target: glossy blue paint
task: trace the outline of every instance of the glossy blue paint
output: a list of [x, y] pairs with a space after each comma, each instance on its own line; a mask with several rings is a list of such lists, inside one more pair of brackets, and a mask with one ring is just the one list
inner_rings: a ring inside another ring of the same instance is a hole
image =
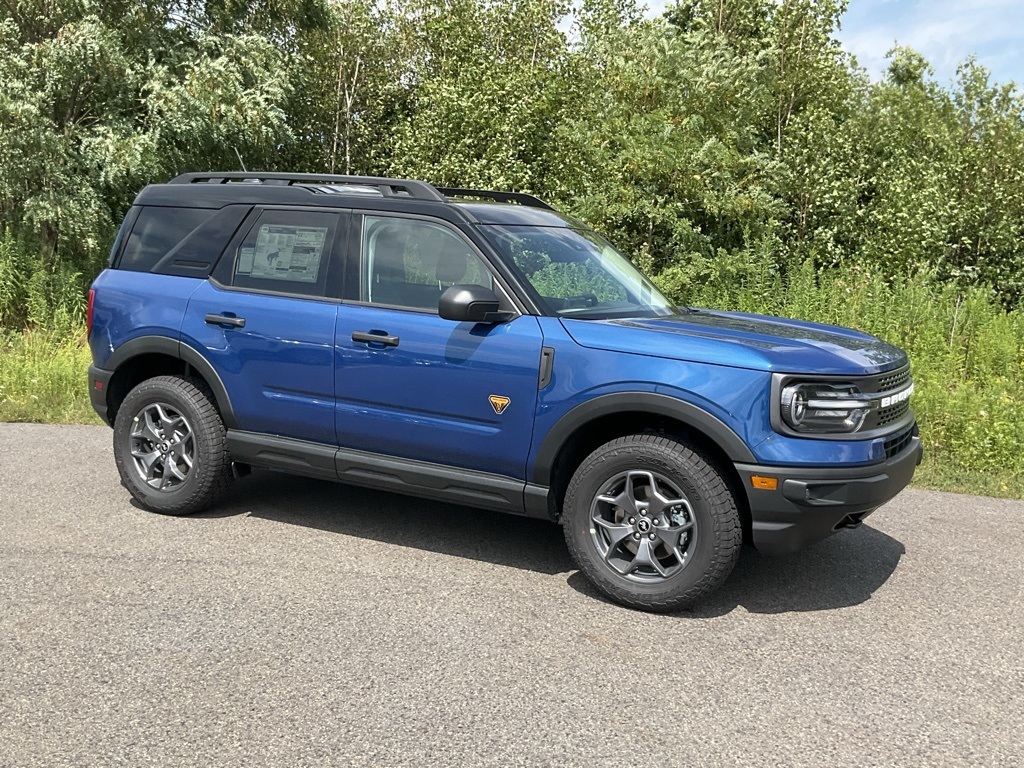
[[[339, 311], [336, 354], [337, 430], [339, 445], [524, 479], [536, 401], [542, 338], [537, 317], [523, 316], [508, 323], [492, 325], [453, 322], [428, 312], [344, 304]], [[354, 342], [353, 331], [386, 333], [400, 338], [397, 346]], [[488, 400], [492, 394], [509, 398], [509, 403], [500, 416]]]
[[92, 331], [89, 341], [94, 363], [102, 368], [113, 352], [127, 342], [140, 337], [153, 335], [178, 340], [182, 321], [189, 298], [201, 284], [192, 278], [145, 274], [136, 272], [105, 269], [90, 286], [95, 290]]
[[[221, 288], [209, 281], [192, 281], [199, 284], [184, 314], [181, 341], [195, 348], [212, 364], [230, 395], [236, 418], [242, 429], [325, 443], [335, 443], [334, 416], [334, 338], [338, 304], [332, 301], [298, 298]], [[246, 319], [244, 328], [209, 324], [204, 321], [207, 314], [223, 314]]]
[[565, 320], [566, 331], [579, 343], [588, 348], [621, 351], [695, 362], [767, 371], [832, 375], [869, 375], [901, 366], [906, 362], [905, 353], [895, 347], [866, 334], [849, 329], [749, 314], [698, 310], [664, 318], [635, 318], [597, 321]]
[[[524, 316], [509, 324], [490, 326], [452, 323], [429, 313], [246, 292], [188, 278], [106, 270], [95, 281], [94, 323], [90, 343], [95, 363], [102, 367], [114, 349], [139, 336], [164, 336], [190, 345], [211, 362], [231, 396], [241, 428], [529, 479], [542, 439], [567, 412], [596, 396], [619, 392], [647, 392], [667, 395], [705, 410], [737, 434], [761, 463], [798, 466], [871, 464], [884, 459], [884, 438], [845, 441], [787, 437], [773, 432], [769, 422], [770, 372], [873, 373], [872, 355], [898, 361], [898, 350], [854, 331], [733, 313], [703, 313], [699, 321], [688, 315], [668, 319], [578, 320]], [[351, 332], [378, 329], [401, 337], [398, 348], [352, 342]], [[538, 394], [537, 375], [542, 344], [556, 349], [552, 383]], [[205, 324], [206, 313], [232, 313], [247, 320], [244, 329]], [[487, 398], [492, 394], [508, 396], [512, 402], [502, 415], [495, 414]]]
[[[534, 439], [530, 462], [532, 472], [544, 436], [573, 408], [601, 395], [623, 392], [646, 392], [666, 395], [695, 406], [714, 416], [740, 437], [760, 463], [801, 466], [850, 465], [873, 463], [884, 458], [883, 439], [840, 441], [785, 437], [774, 432], [769, 422], [770, 372], [717, 363], [698, 362], [667, 357], [668, 351], [680, 343], [681, 334], [670, 336], [626, 328], [626, 338], [636, 339], [634, 332], [644, 333], [647, 344], [637, 345], [630, 351], [584, 347], [574, 337], [593, 338], [587, 334], [605, 333], [612, 340], [608, 346], [627, 346], [620, 341], [616, 344], [615, 329], [621, 327], [607, 321], [582, 321], [539, 318], [544, 335], [544, 344], [556, 350], [551, 384], [539, 395]], [[721, 343], [717, 349], [730, 347]], [[658, 346], [666, 338], [668, 343]]]

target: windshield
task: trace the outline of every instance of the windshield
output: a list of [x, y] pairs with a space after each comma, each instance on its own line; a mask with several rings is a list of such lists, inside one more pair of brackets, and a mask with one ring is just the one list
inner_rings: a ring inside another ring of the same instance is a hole
[[615, 248], [594, 232], [580, 229], [523, 225], [487, 225], [480, 228], [490, 242], [535, 290], [546, 310], [552, 314], [584, 319], [670, 315], [676, 312], [674, 305]]

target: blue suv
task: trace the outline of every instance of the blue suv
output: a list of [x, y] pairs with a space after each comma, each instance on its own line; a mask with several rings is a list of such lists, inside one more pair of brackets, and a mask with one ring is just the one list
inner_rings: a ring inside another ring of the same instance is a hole
[[641, 609], [667, 611], [692, 604], [727, 579], [744, 539], [766, 553], [790, 552], [860, 522], [909, 483], [922, 452], [909, 399], [913, 388], [906, 353], [869, 335], [846, 329], [761, 316], [676, 306], [595, 231], [527, 194], [436, 187], [415, 180], [299, 174], [191, 173], [141, 191], [121, 226], [108, 266], [93, 283], [89, 298], [90, 391], [93, 407], [113, 428], [115, 460], [123, 483], [141, 506], [177, 516], [209, 508], [233, 478], [259, 467], [561, 522], [571, 555], [594, 585], [612, 600]]

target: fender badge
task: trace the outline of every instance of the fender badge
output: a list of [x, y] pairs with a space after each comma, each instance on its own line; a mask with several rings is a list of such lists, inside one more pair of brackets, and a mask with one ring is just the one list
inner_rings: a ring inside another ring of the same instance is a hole
[[490, 395], [488, 399], [495, 413], [501, 415], [510, 403], [510, 398], [496, 395]]

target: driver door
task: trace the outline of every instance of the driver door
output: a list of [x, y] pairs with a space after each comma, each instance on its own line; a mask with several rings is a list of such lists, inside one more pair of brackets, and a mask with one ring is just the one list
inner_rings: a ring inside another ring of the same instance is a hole
[[503, 324], [461, 323], [440, 318], [436, 309], [441, 292], [452, 284], [481, 284], [505, 294], [484, 259], [459, 231], [437, 220], [387, 215], [367, 215], [355, 220], [359, 263], [358, 296], [340, 306], [335, 343], [336, 432], [340, 446], [524, 479], [537, 401], [542, 335], [537, 318], [525, 314]]

